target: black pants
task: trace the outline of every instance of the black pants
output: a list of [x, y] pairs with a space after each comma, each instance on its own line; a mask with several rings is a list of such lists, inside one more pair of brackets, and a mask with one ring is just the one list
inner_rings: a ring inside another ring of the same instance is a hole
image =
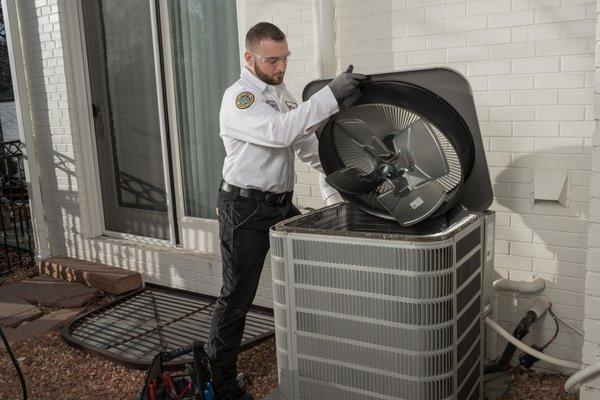
[[265, 259], [269, 248], [269, 228], [280, 221], [301, 214], [292, 203], [290, 194], [281, 204], [273, 204], [237, 196], [232, 193], [220, 190], [217, 201], [223, 284], [213, 313], [210, 337], [206, 349], [208, 354], [218, 366], [224, 380], [235, 378], [237, 356], [245, 325], [245, 317], [254, 299]]

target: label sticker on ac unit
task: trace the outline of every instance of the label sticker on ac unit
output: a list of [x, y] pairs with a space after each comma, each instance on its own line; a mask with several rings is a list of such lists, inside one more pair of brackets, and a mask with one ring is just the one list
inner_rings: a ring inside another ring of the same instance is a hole
[[411, 209], [416, 209], [424, 203], [424, 202], [421, 197], [417, 197], [416, 199], [409, 203], [409, 205], [413, 208]]

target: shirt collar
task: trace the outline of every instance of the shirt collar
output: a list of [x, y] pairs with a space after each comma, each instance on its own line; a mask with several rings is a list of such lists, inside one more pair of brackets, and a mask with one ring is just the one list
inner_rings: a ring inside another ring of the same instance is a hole
[[275, 89], [286, 88], [286, 86], [283, 82], [279, 85], [275, 86], [273, 85], [269, 85], [263, 81], [251, 72], [247, 67], [243, 67], [241, 73], [241, 78], [261, 92], [265, 91], [269, 86]]
[[261, 92], [262, 92], [266, 89], [268, 85], [264, 82], [261, 80], [245, 67], [243, 67], [241, 73], [241, 78]]

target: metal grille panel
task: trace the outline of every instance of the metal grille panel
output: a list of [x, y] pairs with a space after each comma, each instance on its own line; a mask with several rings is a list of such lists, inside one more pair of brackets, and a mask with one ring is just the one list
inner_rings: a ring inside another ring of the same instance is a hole
[[[482, 243], [482, 218], [455, 225], [424, 240], [418, 235], [399, 238], [383, 232], [364, 237], [352, 237], [352, 213], [338, 213], [334, 207], [306, 214], [303, 226], [299, 218], [277, 226], [271, 233], [272, 243], [279, 243], [278, 251], [272, 254], [272, 264], [277, 266], [273, 279], [276, 312], [279, 388], [283, 397], [292, 400], [328, 398], [332, 400], [361, 399], [445, 400], [452, 398], [479, 398], [481, 393], [482, 327], [481, 321], [482, 255], [486, 253]], [[339, 229], [332, 229], [331, 215], [337, 215]], [[322, 219], [326, 227], [320, 232]]]
[[[195, 296], [157, 288], [145, 288], [129, 295], [108, 306], [87, 314], [75, 320], [63, 329], [63, 335], [70, 343], [137, 368], [146, 368], [158, 351], [169, 351], [190, 345], [194, 339], [207, 343], [215, 299], [207, 297]], [[242, 348], [247, 348], [274, 334], [274, 319], [272, 314], [254, 308], [248, 313], [242, 341]], [[172, 361], [172, 364], [181, 364], [191, 361], [191, 355], [186, 355]]]
[[411, 378], [388, 374], [383, 371], [370, 371], [360, 367], [356, 368], [314, 360], [299, 358], [299, 373], [302, 377], [349, 387], [359, 388], [366, 391], [390, 396], [401, 399], [444, 399], [452, 395], [452, 376], [444, 376], [432, 378]]

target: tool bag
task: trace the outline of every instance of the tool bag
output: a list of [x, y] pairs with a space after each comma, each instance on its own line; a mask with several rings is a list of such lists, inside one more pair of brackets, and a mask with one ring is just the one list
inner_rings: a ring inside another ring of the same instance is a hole
[[[192, 345], [168, 352], [159, 352], [153, 359], [147, 372], [143, 387], [141, 392], [138, 396], [138, 400], [170, 400], [174, 399], [199, 400], [216, 400], [213, 389], [211, 364], [209, 358], [204, 349], [204, 344], [199, 341], [194, 341]], [[193, 364], [186, 364], [186, 372], [182, 374], [172, 375], [167, 371], [166, 364], [170, 361], [191, 352], [193, 353]]]

